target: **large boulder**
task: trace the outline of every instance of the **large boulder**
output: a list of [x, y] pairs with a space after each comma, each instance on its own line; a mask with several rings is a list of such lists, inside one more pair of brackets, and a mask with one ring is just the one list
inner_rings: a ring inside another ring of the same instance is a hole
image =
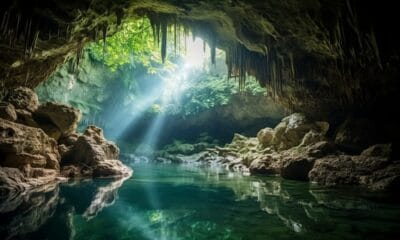
[[316, 131], [313, 129], [312, 129], [307, 133], [305, 134], [300, 144], [300, 146], [308, 146], [325, 140], [325, 138], [324, 134], [321, 133]]
[[309, 179], [312, 181], [324, 186], [347, 185], [354, 185], [359, 183], [358, 178], [356, 173], [355, 175], [355, 164], [352, 160], [351, 156], [343, 155], [330, 155], [316, 160], [313, 169], [309, 173]]
[[17, 109], [21, 109], [26, 110], [31, 112], [35, 111], [38, 107], [39, 106], [39, 102], [38, 97], [34, 91], [28, 88], [24, 87], [16, 87], [18, 88], [11, 89], [5, 99], [5, 101], [11, 103]]
[[274, 130], [271, 128], [267, 127], [267, 128], [262, 129], [257, 133], [257, 137], [259, 142], [263, 147], [267, 147], [271, 145], [273, 137], [274, 137]]
[[305, 181], [308, 180], [308, 175], [314, 164], [315, 160], [312, 158], [297, 157], [299, 158], [286, 158], [282, 160], [281, 170], [280, 173], [282, 177], [288, 179]]
[[400, 162], [391, 160], [391, 144], [379, 144], [366, 149], [359, 155], [354, 156], [344, 155], [332, 155], [318, 159], [309, 174], [310, 180], [326, 186], [343, 185], [362, 185], [374, 190], [400, 190]]
[[0, 102], [0, 118], [2, 118], [11, 121], [16, 121], [17, 119], [17, 114], [16, 114], [14, 106], [12, 104], [5, 102]]
[[[309, 144], [317, 142], [322, 140], [320, 136], [324, 136], [329, 128], [329, 124], [326, 122], [315, 122], [308, 120], [303, 114], [296, 113], [284, 118], [274, 129], [275, 133], [271, 143], [279, 150], [285, 150], [297, 146], [301, 144]], [[308, 134], [307, 138], [303, 141], [306, 134]]]
[[377, 131], [376, 127], [374, 123], [367, 119], [358, 119], [349, 117], [340, 125], [336, 131], [335, 140], [335, 144], [343, 150], [350, 153], [354, 154], [358, 154], [364, 149], [376, 143], [377, 135]]
[[96, 177], [103, 176], [125, 176], [130, 174], [131, 170], [120, 162], [118, 159], [119, 151], [118, 147], [113, 143], [106, 140], [103, 135], [102, 129], [95, 126], [89, 126], [82, 135], [78, 137], [71, 148], [62, 157], [62, 163], [63, 165], [62, 174], [69, 177], [84, 176], [92, 176]]
[[50, 138], [40, 129], [27, 126], [2, 119], [0, 119], [0, 155], [2, 158], [0, 162], [0, 166], [7, 167], [11, 167], [23, 169], [27, 166], [38, 167], [53, 169], [59, 169], [59, 162], [60, 156], [59, 156], [57, 143], [54, 139]]
[[258, 158], [252, 161], [249, 167], [250, 174], [263, 174], [267, 175], [272, 174], [279, 174], [280, 172], [281, 166], [280, 159], [275, 157], [271, 154], [267, 154], [267, 155]]
[[78, 123], [81, 117], [81, 113], [79, 110], [66, 105], [57, 103], [47, 102], [47, 103], [40, 105], [38, 109], [34, 113], [34, 118], [39, 124], [47, 127], [53, 125], [58, 128], [62, 135], [68, 135], [75, 132]]
[[17, 115], [17, 119], [16, 122], [24, 125], [32, 127], [39, 128], [39, 126], [37, 122], [33, 119], [32, 113], [26, 110], [22, 109], [16, 109], [15, 111]]

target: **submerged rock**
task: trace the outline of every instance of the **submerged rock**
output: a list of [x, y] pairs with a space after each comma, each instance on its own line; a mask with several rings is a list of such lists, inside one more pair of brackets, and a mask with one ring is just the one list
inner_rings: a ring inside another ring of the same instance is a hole
[[39, 102], [38, 97], [34, 91], [28, 88], [24, 87], [16, 87], [18, 88], [11, 89], [7, 96], [6, 95], [5, 101], [10, 103], [17, 109], [21, 109], [26, 110], [30, 112], [34, 112], [38, 107], [39, 106]]

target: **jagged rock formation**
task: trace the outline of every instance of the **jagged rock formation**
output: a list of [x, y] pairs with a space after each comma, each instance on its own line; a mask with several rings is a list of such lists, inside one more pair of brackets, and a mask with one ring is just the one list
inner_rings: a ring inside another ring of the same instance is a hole
[[[19, 87], [6, 98], [11, 101], [3, 104], [6, 108], [5, 113], [13, 113], [14, 107], [11, 102], [15, 103], [17, 107], [17, 117], [13, 116], [10, 120], [14, 120], [15, 122], [0, 118], [0, 187], [2, 195], [13, 194], [56, 181], [59, 177], [97, 177], [112, 176], [117, 177], [130, 176], [131, 170], [118, 160], [119, 150], [115, 144], [105, 140], [101, 129], [90, 125], [82, 136], [74, 132], [80, 117], [80, 111], [62, 104], [48, 103], [38, 106], [36, 94], [30, 90]], [[73, 174], [65, 174], [66, 169], [79, 169]], [[23, 96], [16, 99], [12, 96]], [[31, 99], [35, 103], [28, 103]]]
[[392, 144], [381, 144], [371, 146], [358, 155], [350, 155], [340, 151], [337, 145], [325, 135], [330, 128], [327, 122], [311, 121], [301, 114], [295, 113], [283, 119], [274, 129], [268, 128], [260, 130], [256, 138], [249, 138], [236, 134], [232, 142], [223, 147], [212, 148], [198, 156], [198, 161], [214, 165], [221, 165], [232, 171], [238, 171], [248, 174], [279, 174], [284, 178], [298, 180], [309, 180], [327, 186], [331, 186], [345, 184], [365, 186], [373, 190], [392, 190], [399, 189], [400, 165], [392, 153]]
[[101, 129], [94, 126], [89, 126], [84, 133], [77, 138], [77, 139], [67, 146], [61, 146], [67, 150], [65, 150], [62, 158], [63, 168], [61, 172], [65, 177], [80, 176], [91, 176], [95, 177], [108, 176], [130, 176], [130, 169], [124, 165], [118, 160], [119, 154], [119, 149], [114, 143], [107, 141], [104, 137]]

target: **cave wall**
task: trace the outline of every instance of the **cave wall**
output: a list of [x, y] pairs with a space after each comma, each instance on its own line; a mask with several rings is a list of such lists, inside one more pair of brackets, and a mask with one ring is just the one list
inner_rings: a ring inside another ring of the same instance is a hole
[[5, 94], [7, 88], [20, 85], [34, 87], [46, 79], [62, 64], [68, 59], [74, 56], [79, 60], [83, 47], [87, 42], [103, 38], [116, 32], [120, 23], [126, 19], [147, 16], [152, 20], [155, 31], [165, 37], [164, 25], [178, 25], [190, 29], [207, 40], [211, 46], [217, 46], [227, 51], [227, 62], [229, 69], [229, 74], [243, 82], [247, 74], [254, 75], [268, 90], [275, 100], [290, 109], [304, 112], [316, 117], [334, 118], [352, 112], [369, 115], [389, 116], [399, 111], [390, 106], [393, 101], [397, 99], [399, 84], [397, 80], [399, 76], [399, 37], [392, 32], [397, 19], [395, 3], [387, 2], [379, 4], [373, 1], [342, 0], [338, 1], [318, 0], [270, 0], [266, 1], [250, 0], [245, 1], [235, 0], [212, 1], [138, 0], [93, 0], [68, 1], [62, 0], [26, 1], [21, 0], [6, 0], [1, 3], [0, 50], [0, 79], [2, 92], [0, 96]]

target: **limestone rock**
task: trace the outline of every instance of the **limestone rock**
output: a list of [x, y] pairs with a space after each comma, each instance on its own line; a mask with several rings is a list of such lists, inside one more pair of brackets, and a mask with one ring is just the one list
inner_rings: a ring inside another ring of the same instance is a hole
[[59, 144], [64, 144], [66, 146], [70, 146], [74, 145], [74, 144], [77, 140], [79, 136], [77, 133], [72, 133], [59, 139]]
[[274, 130], [271, 128], [264, 128], [257, 133], [257, 137], [259, 142], [263, 147], [267, 147], [271, 145], [273, 137], [274, 137]]
[[364, 150], [362, 154], [356, 156], [340, 155], [331, 155], [317, 160], [313, 168], [309, 174], [310, 180], [314, 181], [322, 185], [331, 186], [344, 184], [357, 185], [362, 185], [374, 190], [400, 190], [400, 163], [397, 161], [392, 161], [389, 156], [391, 155], [391, 144], [381, 144], [372, 146], [368, 149]]
[[35, 92], [32, 90], [28, 88], [24, 87], [18, 87], [11, 90], [6, 97], [5, 100], [6, 101], [12, 104], [17, 109], [21, 109], [26, 110], [31, 112], [35, 111], [38, 107], [39, 105], [39, 101], [37, 96]]
[[[22, 170], [16, 168], [2, 167], [0, 165], [0, 190], [2, 198], [6, 197], [7, 198], [13, 197], [33, 188], [42, 187], [50, 184], [54, 184], [56, 179], [58, 175], [58, 171], [53, 169], [35, 168], [30, 168], [29, 165]], [[4, 208], [0, 206], [0, 210], [4, 210]]]
[[18, 169], [14, 168], [0, 167], [0, 191], [2, 194], [2, 196], [12, 195], [23, 190], [28, 188], [29, 186], [27, 183], [26, 179], [22, 172]]
[[59, 140], [59, 139], [62, 135], [62, 133], [54, 124], [50, 123], [39, 123], [39, 127], [50, 137], [56, 139], [54, 140]]
[[40, 129], [26, 126], [16, 123], [1, 119], [0, 120], [0, 155], [4, 157], [0, 163], [1, 166], [12, 167], [22, 169], [26, 166], [29, 165], [33, 167], [41, 167], [55, 169], [59, 169], [59, 165], [58, 163], [60, 158], [57, 147], [57, 143], [54, 139], [50, 138]]
[[358, 179], [354, 172], [355, 168], [355, 164], [352, 160], [350, 156], [342, 155], [332, 155], [316, 160], [313, 169], [309, 173], [310, 180], [316, 182], [321, 185], [325, 186], [346, 185], [351, 185], [358, 184]]
[[387, 157], [387, 158], [391, 157], [392, 149], [392, 144], [376, 144], [378, 145], [374, 145], [364, 150], [360, 155], [366, 157]]
[[46, 123], [50, 122], [60, 130], [63, 135], [68, 135], [75, 132], [78, 123], [81, 117], [81, 114], [79, 110], [66, 105], [57, 103], [47, 102], [47, 103], [40, 105], [38, 109], [34, 112], [34, 119], [39, 123]]
[[[309, 120], [302, 114], [298, 113], [295, 113], [285, 118], [274, 128], [275, 134], [272, 143], [280, 150], [285, 150], [297, 146], [301, 144], [308, 144], [317, 142], [322, 140], [323, 137], [326, 133], [329, 128], [329, 124], [325, 122], [313, 122]], [[307, 137], [305, 139], [305, 134], [309, 133]]]
[[321, 157], [333, 154], [337, 151], [336, 150], [333, 144], [329, 142], [325, 141], [321, 141], [309, 146], [307, 146], [306, 151], [307, 155], [311, 157], [317, 158], [321, 158]]
[[17, 119], [17, 123], [19, 123], [28, 126], [32, 127], [39, 128], [39, 126], [37, 122], [33, 119], [32, 113], [26, 110], [20, 109], [16, 109]]
[[118, 160], [119, 153], [119, 149], [114, 143], [107, 141], [104, 137], [101, 129], [95, 126], [89, 126], [82, 135], [78, 137], [77, 141], [73, 145], [70, 150], [66, 152], [62, 158], [62, 162], [65, 166], [62, 170], [62, 174], [68, 176], [125, 176], [130, 173], [130, 170]]
[[265, 175], [272, 174], [279, 174], [280, 172], [280, 164], [279, 160], [275, 158], [270, 155], [266, 155], [266, 156], [258, 158], [251, 162], [250, 167], [249, 165], [249, 170], [251, 174], [267, 174]]
[[312, 158], [305, 158], [299, 157], [301, 158], [289, 158], [285, 159], [282, 161], [281, 174], [282, 177], [288, 179], [297, 180], [301, 180], [303, 181], [308, 180], [308, 175], [314, 164], [315, 160]]
[[321, 141], [325, 140], [325, 139], [324, 135], [312, 129], [307, 133], [305, 134], [300, 144], [300, 146], [308, 146]]
[[2, 118], [11, 121], [16, 121], [17, 119], [17, 114], [16, 114], [14, 106], [12, 104], [5, 102], [0, 102], [0, 118]]
[[368, 180], [369, 181], [365, 183], [368, 184], [370, 189], [377, 191], [382, 191], [399, 192], [400, 188], [400, 163], [398, 162], [394, 162], [396, 163], [391, 164], [386, 167], [373, 172], [371, 176], [369, 176]]
[[360, 153], [364, 149], [368, 147], [373, 144], [376, 140], [377, 131], [373, 123], [367, 119], [363, 119], [347, 118], [338, 128], [335, 138], [335, 144], [342, 148], [342, 149], [351, 153]]

